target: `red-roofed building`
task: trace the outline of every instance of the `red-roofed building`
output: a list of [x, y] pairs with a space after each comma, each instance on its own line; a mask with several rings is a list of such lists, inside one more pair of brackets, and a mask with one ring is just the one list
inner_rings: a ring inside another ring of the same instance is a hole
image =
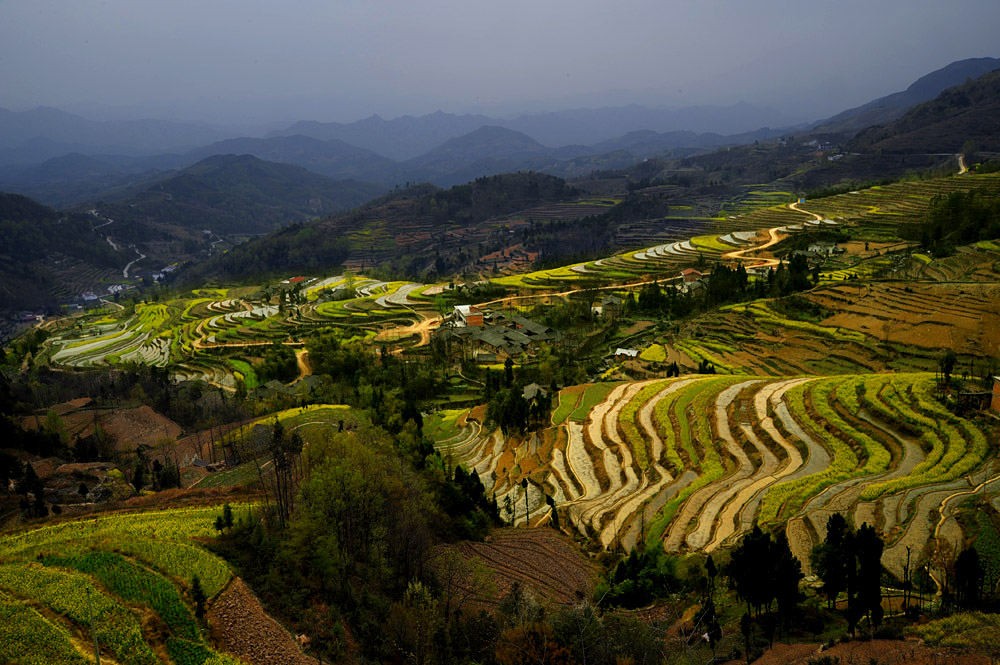
[[297, 276], [287, 281], [292, 284], [297, 284], [303, 282], [306, 278], [302, 276]]
[[681, 275], [685, 283], [696, 281], [702, 277], [702, 273], [699, 271], [694, 269], [688, 268], [681, 271]]

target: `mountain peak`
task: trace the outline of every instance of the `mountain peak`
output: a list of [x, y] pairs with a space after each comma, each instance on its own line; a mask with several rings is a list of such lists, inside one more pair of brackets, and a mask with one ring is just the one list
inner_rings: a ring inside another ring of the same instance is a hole
[[941, 68], [919, 78], [904, 90], [876, 99], [813, 124], [811, 128], [827, 132], [858, 131], [870, 126], [884, 124], [900, 117], [913, 106], [931, 100], [948, 88], [965, 83], [967, 80], [977, 78], [1000, 67], [1000, 59], [985, 57], [955, 61]]

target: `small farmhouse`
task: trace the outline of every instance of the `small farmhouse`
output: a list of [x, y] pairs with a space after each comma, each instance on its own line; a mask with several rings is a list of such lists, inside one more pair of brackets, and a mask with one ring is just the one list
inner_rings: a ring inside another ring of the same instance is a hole
[[828, 255], [844, 253], [845, 249], [837, 246], [836, 243], [830, 242], [818, 242], [811, 244], [808, 248], [808, 252], [815, 254]]
[[470, 305], [456, 305], [453, 311], [454, 321], [456, 325], [462, 327], [475, 326], [479, 326], [483, 325], [483, 315], [481, 311], [474, 306]]
[[699, 270], [688, 268], [681, 271], [681, 276], [684, 282], [689, 283], [701, 279], [702, 274]]
[[[520, 358], [522, 354], [533, 355], [541, 342], [556, 343], [562, 341], [562, 335], [554, 329], [541, 323], [519, 316], [508, 317], [498, 313], [491, 317], [489, 325], [482, 325], [483, 314], [473, 307], [459, 305], [455, 310], [455, 326], [442, 328], [436, 335], [446, 342], [459, 342], [463, 353], [470, 353], [479, 362], [501, 362], [509, 358]], [[464, 312], [466, 325], [462, 324], [462, 316], [459, 312], [460, 308], [470, 308]], [[478, 320], [480, 324], [471, 323]]]

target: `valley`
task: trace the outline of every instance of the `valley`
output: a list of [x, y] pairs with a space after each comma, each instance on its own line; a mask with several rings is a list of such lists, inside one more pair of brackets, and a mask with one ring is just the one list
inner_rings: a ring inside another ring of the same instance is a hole
[[[53, 209], [18, 194], [0, 194], [0, 263], [11, 326], [0, 364], [0, 662], [210, 665], [325, 662], [602, 663], [836, 662], [878, 648], [880, 662], [987, 662], [996, 655], [1000, 570], [1000, 184], [991, 119], [1000, 80], [993, 71], [948, 88], [922, 78], [907, 90], [796, 130], [751, 132], [742, 138], [648, 129], [585, 146], [548, 147], [510, 127], [547, 126], [555, 137], [584, 131], [563, 114], [561, 129], [536, 116], [492, 126], [476, 115], [294, 125], [261, 138], [229, 138], [184, 152], [185, 159], [115, 190], [107, 199]], [[99, 171], [101, 183], [124, 173], [73, 157], [62, 166]], [[944, 78], [992, 65], [975, 59], [946, 68]], [[417, 172], [419, 182], [388, 183]]]

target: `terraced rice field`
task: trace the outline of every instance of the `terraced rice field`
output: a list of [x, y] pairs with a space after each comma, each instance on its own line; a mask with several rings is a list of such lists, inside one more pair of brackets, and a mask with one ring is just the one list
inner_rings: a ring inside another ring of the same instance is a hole
[[162, 303], [137, 305], [134, 312], [127, 311], [100, 318], [64, 331], [47, 342], [52, 363], [72, 367], [90, 367], [132, 362], [170, 368], [175, 380], [200, 379], [232, 390], [240, 377], [251, 389], [256, 381], [251, 365], [242, 359], [230, 357], [235, 350], [244, 349], [253, 356], [255, 346], [263, 347], [275, 342], [299, 346], [312, 331], [339, 327], [349, 332], [344, 338], [370, 338], [388, 326], [409, 324], [421, 317], [415, 309], [421, 303], [410, 298], [424, 285], [401, 282], [388, 283], [354, 277], [355, 297], [349, 300], [323, 302], [323, 295], [330, 290], [344, 287], [348, 280], [342, 276], [303, 281], [303, 302], [281, 310], [275, 296], [267, 300], [250, 298], [251, 293], [235, 298], [225, 291], [214, 293], [200, 290], [187, 297]]
[[[204, 290], [164, 303], [142, 305], [102, 323], [91, 323], [62, 332], [47, 342], [53, 364], [80, 367], [133, 362], [169, 367], [177, 380], [199, 379], [233, 389], [239, 369], [222, 356], [236, 349], [279, 342], [298, 346], [314, 330], [333, 327], [351, 332], [347, 336], [369, 338], [395, 330], [406, 331], [432, 311], [428, 296], [444, 287], [338, 276], [305, 279], [298, 288], [303, 302], [280, 309], [275, 295], [268, 300], [251, 300], [252, 290]], [[800, 211], [784, 203], [789, 193], [761, 187], [748, 190], [745, 204], [723, 217], [701, 219], [697, 225], [685, 226], [672, 219], [669, 226], [679, 233], [677, 239], [589, 262], [491, 280], [527, 297], [544, 297], [589, 288], [608, 288], [618, 284], [635, 284], [651, 278], [669, 278], [700, 261], [722, 259], [756, 265], [772, 260], [758, 255], [757, 247], [778, 237], [825, 225], [850, 224], [867, 237], [895, 237], [899, 225], [918, 221], [935, 195], [980, 187], [1000, 189], [1000, 174], [934, 179], [879, 187], [807, 202]], [[892, 328], [887, 317], [872, 312], [869, 323], [834, 322], [817, 326], [790, 322], [768, 312], [766, 304], [754, 304], [733, 313], [748, 314], [753, 321], [737, 320], [733, 332], [754, 338], [754, 326], [768, 329], [743, 357], [731, 358], [732, 335], [713, 338], [713, 331], [699, 341], [681, 340], [678, 349], [695, 363], [707, 359], [723, 372], [797, 373], [818, 360], [825, 372], [851, 371], [859, 365], [872, 370], [883, 368], [865, 350], [881, 337], [877, 327]], [[975, 258], [972, 278], [997, 278], [998, 257], [994, 247], [983, 245], [964, 250]], [[942, 280], [971, 277], [953, 261], [913, 261], [922, 275]], [[881, 257], [825, 276], [825, 280], [879, 271], [888, 259]], [[802, 339], [802, 350], [780, 358], [775, 353], [759, 353], [762, 346], [783, 344], [796, 336]], [[408, 334], [399, 338], [387, 333], [378, 338], [400, 347], [425, 342], [425, 337]], [[996, 345], [997, 335], [989, 335], [992, 318], [968, 339], [971, 348], [979, 341]], [[817, 358], [826, 349], [818, 340], [822, 336], [849, 343], [844, 348]], [[852, 286], [834, 282], [829, 297], [850, 298]], [[325, 302], [328, 292], [353, 288], [353, 298]], [[876, 301], [860, 293], [855, 297], [862, 305]], [[903, 368], [927, 368], [919, 362]], [[609, 203], [597, 200], [593, 205], [604, 208]], [[882, 339], [900, 346], [906, 341]]]
[[824, 285], [800, 296], [825, 313], [820, 319], [792, 318], [779, 312], [781, 302], [759, 301], [729, 307], [698, 317], [683, 326], [677, 339], [662, 342], [687, 356], [688, 361], [681, 363], [693, 369], [703, 358], [712, 361], [719, 372], [761, 374], [845, 373], [863, 369], [874, 372], [887, 370], [906, 371], [935, 369], [942, 348], [952, 348], [961, 356], [983, 364], [1000, 355], [1000, 285], [994, 282], [934, 283], [853, 282]]
[[[887, 535], [886, 564], [895, 572], [901, 572], [899, 553], [908, 545], [925, 557], [936, 541], [931, 517], [947, 519], [957, 506], [955, 493], [1000, 493], [1000, 477], [991, 425], [956, 417], [936, 400], [934, 375], [926, 373], [782, 377], [766, 376], [695, 376], [598, 386], [563, 391], [553, 429], [526, 437], [507, 437], [457, 416], [452, 434], [437, 444], [457, 461], [476, 471], [503, 506], [506, 496], [522, 506], [512, 519], [516, 525], [526, 519], [521, 479], [529, 479], [528, 501], [533, 525], [552, 519], [543, 497], [553, 496], [561, 520], [605, 547], [633, 547], [641, 540], [669, 551], [712, 551], [732, 543], [755, 524], [785, 526], [795, 554], [805, 563], [829, 515], [839, 511], [857, 524], [872, 523]], [[518, 465], [506, 463], [515, 449]]]
[[[96, 518], [56, 524], [0, 538], [0, 656], [4, 662], [85, 663], [94, 661], [89, 620], [91, 608], [103, 657], [125, 665], [150, 665], [162, 662], [159, 654], [164, 650], [173, 663], [210, 663], [214, 665], [237, 665], [242, 661], [214, 650], [196, 620], [188, 598], [194, 576], [198, 576], [209, 599], [219, 594], [233, 576], [226, 563], [196, 544], [194, 539], [214, 536], [214, 518], [222, 513], [221, 505], [201, 508], [106, 515]], [[23, 661], [25, 654], [32, 654], [36, 660]]]

